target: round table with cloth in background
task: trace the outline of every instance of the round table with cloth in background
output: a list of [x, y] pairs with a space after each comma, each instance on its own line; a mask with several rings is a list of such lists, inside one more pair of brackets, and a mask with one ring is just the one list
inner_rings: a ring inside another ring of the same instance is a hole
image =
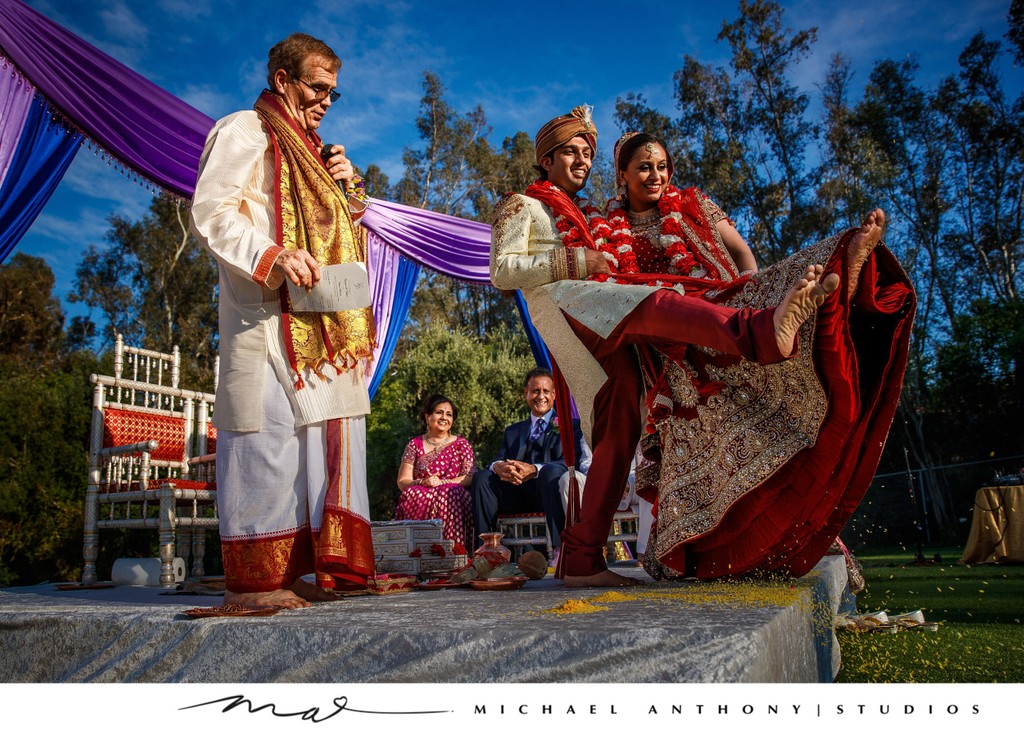
[[1024, 563], [1024, 485], [982, 487], [977, 491], [972, 516], [971, 530], [960, 562], [966, 564], [999, 563]]

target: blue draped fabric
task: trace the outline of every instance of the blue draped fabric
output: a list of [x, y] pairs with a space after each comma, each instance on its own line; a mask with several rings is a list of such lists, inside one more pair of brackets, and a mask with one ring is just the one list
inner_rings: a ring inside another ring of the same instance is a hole
[[375, 362], [369, 385], [369, 395], [372, 400], [386, 372], [401, 334], [401, 328], [404, 323], [410, 307], [421, 267], [403, 256], [399, 261], [394, 287], [389, 327], [381, 343], [380, 350]]
[[82, 135], [69, 132], [61, 125], [52, 121], [53, 111], [46, 100], [37, 98], [31, 106], [20, 138], [11, 158], [9, 167], [0, 190], [0, 262], [5, 259], [34, 221], [71, 164], [82, 140]]
[[515, 298], [516, 306], [519, 313], [535, 360], [538, 366], [545, 367], [550, 369], [551, 365], [547, 349], [539, 333], [534, 326], [531, 321], [525, 301], [520, 291], [515, 291]]

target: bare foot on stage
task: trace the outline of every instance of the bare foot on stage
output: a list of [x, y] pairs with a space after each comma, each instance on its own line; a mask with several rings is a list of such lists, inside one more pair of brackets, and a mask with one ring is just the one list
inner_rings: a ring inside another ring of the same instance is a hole
[[608, 569], [606, 569], [596, 574], [585, 576], [565, 576], [562, 583], [567, 587], [575, 588], [598, 587], [625, 587], [642, 585], [643, 581], [620, 575]]
[[279, 589], [266, 592], [233, 592], [229, 590], [225, 592], [223, 606], [236, 605], [251, 608], [258, 607], [275, 606], [289, 609], [310, 607], [311, 604], [288, 589]]
[[325, 601], [337, 601], [342, 598], [338, 594], [331, 590], [323, 589], [300, 578], [289, 589], [302, 599], [308, 602]]
[[847, 247], [848, 269], [848, 293], [851, 297], [856, 292], [861, 269], [876, 245], [880, 242], [885, 223], [885, 216], [882, 209], [874, 209], [865, 219], [863, 223]]
[[780, 352], [787, 357], [792, 354], [798, 330], [831, 293], [837, 290], [840, 284], [840, 277], [832, 272], [822, 280], [823, 266], [814, 265], [808, 267], [802, 277], [789, 291], [782, 302], [776, 309], [773, 317], [777, 342]]

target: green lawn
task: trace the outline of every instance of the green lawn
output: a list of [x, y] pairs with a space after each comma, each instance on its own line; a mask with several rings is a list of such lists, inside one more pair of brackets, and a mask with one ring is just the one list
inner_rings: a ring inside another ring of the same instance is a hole
[[940, 622], [939, 631], [904, 630], [897, 634], [839, 632], [843, 668], [836, 682], [978, 682], [1024, 682], [1024, 566], [959, 566], [959, 548], [940, 549], [940, 561], [927, 565], [914, 565], [914, 551], [860, 556], [868, 588], [857, 597], [859, 613], [881, 610], [896, 614], [922, 609], [928, 622]]

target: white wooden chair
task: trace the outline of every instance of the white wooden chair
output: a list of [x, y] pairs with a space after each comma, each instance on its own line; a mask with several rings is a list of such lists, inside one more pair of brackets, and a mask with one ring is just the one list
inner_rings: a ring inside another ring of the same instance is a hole
[[97, 581], [98, 531], [117, 528], [157, 529], [162, 586], [174, 586], [173, 559], [192, 555], [192, 576], [202, 576], [206, 529], [218, 527], [215, 483], [207, 476], [199, 476], [208, 447], [209, 413], [215, 397], [211, 394], [179, 387], [180, 362], [177, 348], [169, 354], [125, 346], [119, 335], [115, 344], [114, 376], [94, 375], [90, 378], [94, 385], [90, 443], [89, 482], [86, 494], [83, 552], [83, 584]]
[[607, 553], [610, 558], [616, 561], [632, 561], [636, 560], [633, 552], [627, 542], [636, 543], [638, 539], [639, 515], [631, 509], [624, 511], [619, 511], [615, 513], [610, 534], [608, 540]]
[[[538, 550], [543, 546], [550, 563], [553, 559], [553, 551], [551, 537], [547, 526], [545, 513], [538, 512], [498, 516], [498, 529], [503, 535], [501, 543], [512, 550], [512, 561], [516, 561], [527, 548]], [[627, 543], [638, 541], [638, 514], [629, 510], [615, 512], [606, 550], [606, 558], [617, 561], [628, 561], [635, 560], [633, 553]]]
[[552, 540], [547, 525], [545, 513], [541, 512], [519, 514], [499, 515], [497, 519], [498, 531], [502, 533], [501, 543], [512, 550], [512, 561], [516, 562], [527, 549], [539, 550], [543, 546], [545, 554], [550, 562], [553, 556]]

